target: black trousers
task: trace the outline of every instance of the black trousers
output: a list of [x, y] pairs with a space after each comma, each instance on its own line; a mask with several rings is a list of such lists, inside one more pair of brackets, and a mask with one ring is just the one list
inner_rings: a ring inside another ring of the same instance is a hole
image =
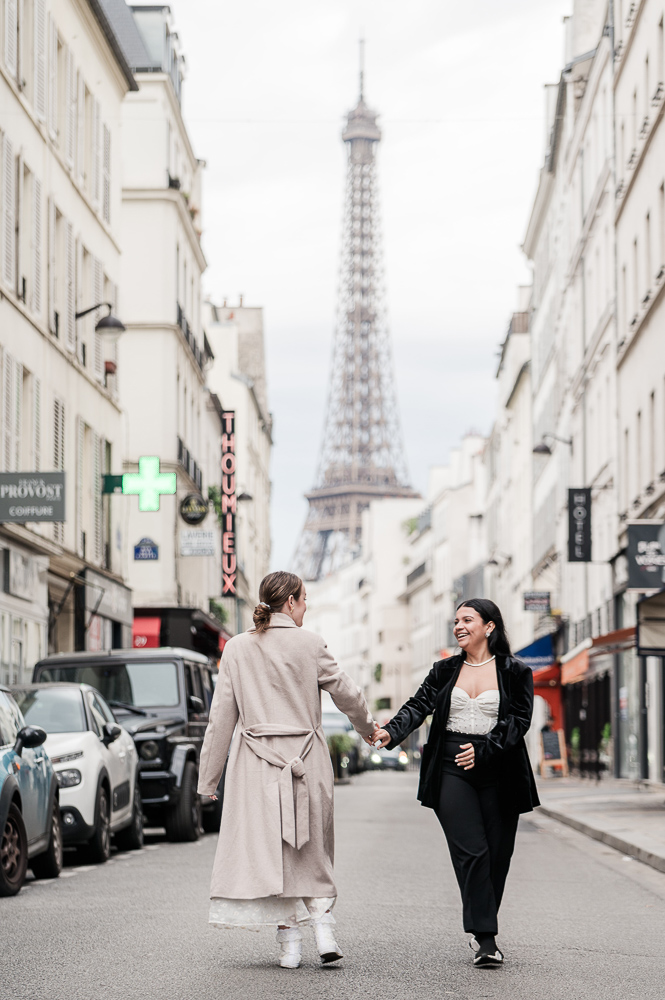
[[459, 752], [460, 744], [473, 742], [474, 737], [456, 733], [447, 734], [439, 806], [436, 811], [445, 835], [462, 897], [464, 930], [470, 933], [498, 934], [498, 913], [514, 847], [519, 817], [518, 813], [502, 809], [496, 776], [491, 766], [482, 767], [478, 765], [467, 772], [454, 763], [454, 755]]

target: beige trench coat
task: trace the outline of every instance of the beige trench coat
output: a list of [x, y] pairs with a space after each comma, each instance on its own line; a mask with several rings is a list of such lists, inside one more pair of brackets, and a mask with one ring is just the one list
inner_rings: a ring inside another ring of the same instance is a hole
[[249, 899], [277, 895], [289, 897], [335, 897], [336, 893], [333, 876], [334, 833], [333, 818], [333, 776], [330, 756], [321, 724], [321, 688], [328, 691], [337, 707], [347, 715], [358, 732], [368, 736], [375, 728], [363, 694], [346, 673], [338, 667], [321, 637], [298, 627], [287, 614], [273, 614], [270, 628], [262, 634], [251, 630], [234, 637], [226, 643], [201, 754], [198, 791], [204, 795], [215, 793], [236, 727], [226, 775], [222, 820], [211, 883], [211, 898]]

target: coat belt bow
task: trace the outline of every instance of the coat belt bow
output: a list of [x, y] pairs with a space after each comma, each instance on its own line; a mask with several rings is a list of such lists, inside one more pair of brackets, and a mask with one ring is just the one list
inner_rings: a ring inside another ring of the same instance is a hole
[[[278, 782], [281, 810], [282, 840], [298, 850], [310, 840], [309, 817], [309, 794], [304, 759], [312, 747], [315, 731], [297, 727], [267, 723], [253, 726], [242, 731], [243, 738], [255, 755], [273, 765], [282, 768]], [[288, 760], [280, 753], [262, 742], [260, 737], [275, 737], [278, 736], [301, 736], [305, 738], [298, 755]]]

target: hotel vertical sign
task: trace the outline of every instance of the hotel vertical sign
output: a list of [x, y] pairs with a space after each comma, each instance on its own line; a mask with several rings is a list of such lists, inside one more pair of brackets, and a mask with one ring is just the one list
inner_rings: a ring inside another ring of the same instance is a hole
[[568, 562], [591, 562], [591, 488], [568, 489], [568, 513], [569, 523]]
[[221, 505], [222, 523], [222, 596], [236, 596], [237, 561], [235, 523], [237, 499], [236, 494], [235, 416], [235, 411], [224, 411], [222, 415], [222, 456], [221, 460], [222, 476]]

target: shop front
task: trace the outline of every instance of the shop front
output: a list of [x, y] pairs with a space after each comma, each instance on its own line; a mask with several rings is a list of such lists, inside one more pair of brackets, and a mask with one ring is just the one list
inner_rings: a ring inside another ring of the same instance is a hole
[[646, 733], [643, 740], [646, 758], [646, 771], [649, 779], [661, 783], [665, 783], [665, 590], [641, 600], [637, 605], [637, 619], [636, 640], [637, 656], [643, 659], [643, 673], [645, 680], [644, 717], [646, 728]]
[[132, 644], [133, 648], [153, 648], [170, 646], [197, 650], [217, 663], [226, 643], [231, 636], [215, 617], [197, 608], [179, 607], [151, 608], [146, 607], [134, 609]]
[[515, 653], [516, 658], [530, 666], [533, 672], [534, 688], [534, 695], [543, 699], [547, 704], [548, 717], [546, 721], [554, 731], [564, 728], [561, 688], [561, 670], [554, 653], [553, 640], [552, 634], [548, 634], [539, 638], [530, 644]]
[[571, 758], [571, 765], [581, 772], [599, 776], [605, 771], [617, 777], [636, 779], [644, 776], [643, 730], [642, 719], [644, 696], [642, 669], [635, 647], [635, 627], [619, 629], [583, 642], [561, 658], [566, 738]]

